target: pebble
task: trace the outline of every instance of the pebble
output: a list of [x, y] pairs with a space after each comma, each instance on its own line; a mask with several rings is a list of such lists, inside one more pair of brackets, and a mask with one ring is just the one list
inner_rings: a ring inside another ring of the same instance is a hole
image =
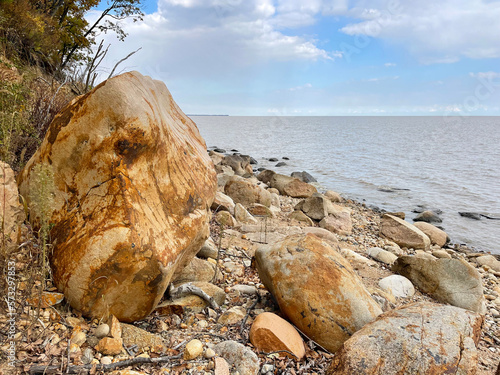
[[241, 294], [253, 295], [257, 294], [257, 289], [255, 286], [245, 285], [238, 284], [231, 287], [230, 290], [237, 292], [238, 292]]
[[213, 349], [209, 348], [208, 348], [205, 350], [204, 357], [208, 359], [215, 357], [215, 351]]
[[263, 374], [274, 373], [274, 365], [270, 364], [265, 364], [262, 366], [261, 373]]
[[102, 324], [98, 326], [95, 331], [95, 336], [100, 339], [107, 336], [109, 334], [110, 330], [109, 326], [106, 324]]
[[196, 358], [202, 354], [203, 352], [203, 345], [201, 341], [197, 339], [194, 339], [187, 343], [185, 348], [184, 355], [184, 359], [187, 360], [191, 360]]
[[81, 359], [84, 364], [90, 364], [94, 358], [93, 356], [93, 352], [91, 348], [85, 348], [83, 352], [82, 359]]
[[112, 358], [108, 356], [105, 356], [101, 358], [101, 364], [106, 365], [108, 365], [112, 363]]
[[80, 346], [85, 343], [86, 339], [86, 335], [84, 332], [80, 331], [73, 334], [71, 338], [71, 344], [76, 344], [74, 345]]

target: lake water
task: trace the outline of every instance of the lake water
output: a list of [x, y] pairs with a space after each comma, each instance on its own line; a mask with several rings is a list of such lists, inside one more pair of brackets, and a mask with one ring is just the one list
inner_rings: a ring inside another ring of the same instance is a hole
[[[484, 251], [500, 254], [500, 220], [491, 220], [484, 218], [478, 221], [459, 216], [458, 212], [476, 212], [495, 217], [500, 217], [500, 117], [254, 117], [211, 116], [192, 116], [208, 146], [217, 146], [227, 150], [236, 149], [241, 153], [253, 156], [259, 163], [256, 167], [267, 167], [281, 173], [306, 170], [314, 176], [322, 186], [340, 193], [344, 196], [391, 211], [404, 211], [410, 223], [416, 215], [412, 210], [421, 204], [429, 209], [441, 209], [443, 221], [440, 225], [448, 232], [453, 242], [464, 243]], [[274, 156], [289, 165], [278, 167], [266, 160]], [[392, 194], [381, 190], [396, 189]], [[291, 160], [281, 160], [284, 156]]]

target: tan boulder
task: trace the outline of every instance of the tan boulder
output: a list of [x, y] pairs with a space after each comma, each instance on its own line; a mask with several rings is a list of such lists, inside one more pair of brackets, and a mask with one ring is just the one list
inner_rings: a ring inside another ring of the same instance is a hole
[[123, 339], [119, 338], [104, 337], [99, 341], [97, 346], [95, 348], [97, 351], [105, 355], [112, 355], [112, 356], [120, 354], [123, 350]]
[[414, 256], [403, 256], [398, 258], [392, 267], [393, 272], [396, 272], [406, 277], [421, 291], [430, 295], [438, 301], [480, 313], [484, 313], [484, 307], [483, 288], [480, 274], [475, 268], [463, 260], [453, 259], [431, 259]]
[[[275, 188], [279, 191], [281, 195], [284, 195], [296, 198], [306, 198], [311, 196], [315, 193], [317, 193], [317, 190], [314, 186], [304, 182], [296, 178], [280, 174], [274, 173], [270, 179], [268, 184], [273, 188]], [[262, 180], [261, 181], [266, 182]]]
[[123, 343], [128, 347], [135, 345], [137, 345], [138, 350], [143, 351], [149, 348], [152, 352], [159, 353], [165, 350], [164, 342], [161, 336], [154, 334], [133, 325], [122, 323], [121, 326]]
[[323, 219], [319, 222], [320, 227], [328, 230], [334, 233], [341, 235], [348, 235], [352, 233], [352, 222], [350, 212], [346, 210], [339, 211], [334, 214], [330, 214]]
[[229, 179], [224, 188], [225, 194], [232, 198], [235, 203], [239, 203], [246, 206], [256, 203], [262, 204], [270, 208], [271, 202], [271, 195], [268, 191], [257, 185], [240, 177], [235, 176]]
[[432, 244], [435, 244], [442, 247], [449, 241], [449, 237], [446, 232], [429, 223], [421, 221], [419, 221], [412, 224], [419, 229], [428, 236]]
[[235, 204], [233, 200], [228, 196], [225, 194], [221, 192], [216, 192], [216, 194], [213, 202], [211, 206], [212, 211], [216, 212], [219, 211], [223, 210], [227, 211], [233, 215], [234, 215], [234, 210]]
[[214, 276], [215, 272], [215, 266], [211, 263], [206, 260], [195, 257], [191, 261], [188, 265], [178, 272], [172, 280], [173, 283], [177, 286], [184, 283], [191, 282], [208, 282], [212, 280]]
[[227, 211], [221, 211], [216, 213], [215, 218], [216, 222], [221, 225], [225, 227], [237, 227], [238, 223], [234, 217]]
[[313, 220], [301, 211], [297, 210], [294, 211], [288, 215], [289, 218], [297, 221], [302, 222], [309, 226], [313, 226], [314, 224]]
[[263, 283], [275, 298], [281, 310], [296, 327], [328, 350], [334, 352], [354, 333], [381, 313], [381, 309], [372, 298], [351, 266], [339, 253], [326, 242], [311, 234], [290, 236], [272, 245], [259, 248], [256, 253], [256, 262], [259, 275]]
[[115, 77], [100, 84], [89, 93], [74, 100], [54, 118], [40, 147], [18, 177], [21, 193], [27, 198], [34, 166], [40, 163], [51, 164], [55, 177], [55, 206], [50, 222], [55, 224], [50, 233], [54, 243], [51, 259], [54, 282], [73, 307], [85, 315], [101, 318], [112, 314], [122, 321], [135, 321], [148, 315], [160, 300], [176, 269], [181, 268], [191, 260], [209, 235], [210, 208], [216, 191], [216, 177], [213, 164], [206, 151], [206, 146], [195, 125], [178, 107], [164, 84], [134, 71]]
[[324, 193], [324, 196], [328, 199], [333, 203], [338, 203], [343, 201], [343, 198], [338, 193], [331, 190], [329, 190]]
[[380, 233], [387, 238], [402, 247], [429, 250], [430, 248], [430, 238], [415, 226], [393, 215], [384, 214], [381, 221], [380, 228]]
[[234, 211], [234, 216], [236, 220], [240, 223], [251, 224], [257, 224], [258, 220], [251, 215], [245, 208], [244, 206], [239, 203], [236, 203]]
[[0, 224], [4, 234], [12, 243], [17, 243], [20, 235], [20, 227], [25, 218], [25, 214], [23, 206], [19, 203], [19, 194], [17, 185], [13, 171], [8, 164], [0, 161]]
[[487, 266], [493, 270], [497, 272], [500, 272], [500, 261], [499, 261], [492, 255], [485, 255], [477, 257], [475, 259], [478, 264], [482, 266]]
[[[253, 204], [248, 208], [248, 212], [253, 215], [255, 216], [262, 217], [267, 217], [271, 218], [275, 217], [275, 215], [270, 208], [260, 204]], [[279, 202], [279, 197], [278, 200]]]
[[[288, 351], [294, 354], [299, 361], [305, 356], [305, 348], [304, 343], [300, 335], [294, 327], [288, 322], [277, 315], [269, 312], [265, 312], [258, 315], [252, 325], [249, 335], [250, 340], [257, 350], [267, 352], [265, 353], [276, 352], [282, 350]], [[289, 356], [287, 353], [282, 354]]]
[[440, 374], [475, 374], [477, 369], [478, 347], [483, 319], [480, 315], [460, 308], [423, 302], [418, 302], [383, 314], [374, 322], [368, 324], [353, 335], [336, 355], [326, 374], [331, 375], [374, 375], [419, 374], [423, 375]]

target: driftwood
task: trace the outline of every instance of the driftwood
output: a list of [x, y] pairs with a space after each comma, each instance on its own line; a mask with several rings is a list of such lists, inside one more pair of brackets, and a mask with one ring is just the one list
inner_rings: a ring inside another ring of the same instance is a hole
[[[182, 354], [174, 356], [166, 356], [155, 358], [148, 358], [138, 357], [110, 364], [103, 364], [95, 365], [91, 364], [78, 366], [76, 365], [71, 365], [66, 368], [65, 373], [70, 374], [75, 374], [88, 373], [91, 371], [111, 371], [117, 369], [134, 365], [145, 364], [154, 364], [167, 363], [171, 361], [180, 359], [182, 358]], [[30, 367], [29, 371], [30, 375], [45, 374], [52, 374], [61, 373], [61, 366], [59, 365], [50, 366], [44, 365], [38, 365]]]
[[190, 294], [195, 295], [201, 298], [207, 302], [210, 306], [210, 307], [216, 311], [219, 311], [220, 309], [217, 303], [214, 298], [210, 296], [200, 288], [195, 286], [190, 283], [185, 283], [187, 284], [183, 284], [176, 288], [171, 283], [169, 290], [169, 294], [173, 299], [182, 297]]

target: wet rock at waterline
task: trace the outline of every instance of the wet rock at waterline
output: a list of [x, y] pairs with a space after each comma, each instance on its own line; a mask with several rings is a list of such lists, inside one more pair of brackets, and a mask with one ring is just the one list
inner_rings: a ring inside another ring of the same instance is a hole
[[257, 267], [261, 280], [277, 301], [280, 309], [296, 327], [328, 350], [334, 352], [354, 333], [381, 313], [381, 309], [372, 298], [351, 266], [335, 249], [315, 235], [307, 234], [305, 235], [293, 235], [271, 245], [259, 248], [256, 253]]
[[381, 221], [380, 230], [380, 234], [391, 240], [400, 246], [403, 247], [428, 250], [430, 247], [430, 239], [419, 229], [413, 225], [395, 216], [387, 214], [384, 214]]
[[206, 151], [206, 146], [195, 125], [178, 107], [164, 84], [134, 71], [107, 80], [85, 95], [77, 98], [55, 117], [41, 146], [20, 174], [18, 180], [22, 194], [27, 198], [33, 176], [32, 172], [35, 165], [42, 163], [52, 166], [56, 185], [54, 210], [50, 220], [54, 225], [50, 233], [54, 243], [51, 262], [55, 284], [65, 295], [70, 304], [85, 315], [100, 318], [112, 314], [123, 321], [135, 321], [148, 315], [160, 300], [175, 271], [184, 267], [202, 246], [209, 234], [208, 222], [217, 184], [213, 164]]

